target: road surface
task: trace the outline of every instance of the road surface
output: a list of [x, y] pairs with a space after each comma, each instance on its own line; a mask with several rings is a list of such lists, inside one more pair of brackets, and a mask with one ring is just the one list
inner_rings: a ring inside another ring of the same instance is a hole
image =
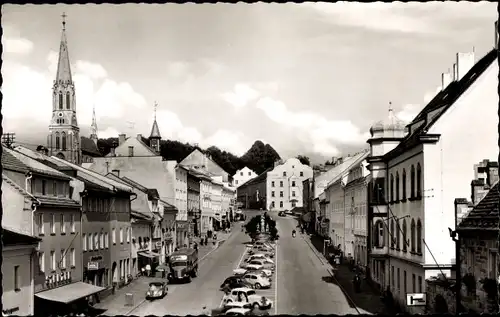
[[241, 232], [241, 227], [242, 223], [237, 223], [233, 226], [231, 235], [228, 238], [220, 247], [205, 257], [199, 267], [198, 273], [198, 277], [194, 278], [191, 283], [185, 284], [176, 284], [168, 285], [169, 289], [169, 293], [165, 298], [152, 301], [146, 301], [128, 314], [141, 316], [152, 315], [179, 315], [184, 316], [188, 314], [195, 315], [204, 314], [219, 306], [224, 293], [219, 290], [220, 285], [228, 276], [232, 275], [232, 271], [239, 262], [245, 249], [244, 243], [249, 240], [248, 236]]

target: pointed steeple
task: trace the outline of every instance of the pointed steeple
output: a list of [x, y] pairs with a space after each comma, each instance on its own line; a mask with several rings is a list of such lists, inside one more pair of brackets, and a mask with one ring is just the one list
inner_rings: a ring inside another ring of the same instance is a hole
[[151, 148], [158, 153], [160, 153], [160, 143], [161, 137], [156, 119], [156, 114], [157, 104], [155, 101], [154, 108], [154, 120], [151, 132], [149, 139]]
[[93, 110], [92, 121], [91, 128], [91, 132], [90, 139], [94, 141], [95, 144], [97, 144], [98, 136], [97, 137], [98, 129], [96, 121], [95, 109], [95, 105], [94, 103]]
[[66, 15], [64, 12], [62, 15], [63, 20], [62, 21], [62, 33], [60, 45], [58, 64], [57, 69], [56, 82], [68, 82], [68, 83], [72, 82], [71, 70], [70, 65], [68, 49], [67, 41], [66, 36], [66, 20], [65, 22]]
[[157, 126], [156, 115], [157, 104], [155, 101], [154, 110], [154, 120], [150, 136], [149, 138], [151, 139], [156, 138], [161, 139], [161, 135], [160, 134], [158, 124]]

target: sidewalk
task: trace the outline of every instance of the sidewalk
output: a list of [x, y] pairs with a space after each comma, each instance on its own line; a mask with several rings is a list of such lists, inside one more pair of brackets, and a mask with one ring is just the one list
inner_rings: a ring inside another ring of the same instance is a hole
[[198, 256], [199, 260], [201, 260], [210, 253], [214, 250], [216, 249], [231, 235], [232, 231], [228, 233], [222, 232], [216, 232], [217, 238], [217, 240], [215, 244], [213, 243], [213, 239], [209, 239], [208, 241], [208, 245], [201, 245], [200, 242], [201, 238], [199, 237], [194, 238], [194, 241], [197, 243], [198, 247]]
[[[389, 312], [381, 300], [381, 293], [375, 289], [365, 280], [362, 281], [361, 290], [360, 294], [355, 292], [353, 282], [354, 272], [350, 270], [347, 264], [338, 265], [334, 270], [330, 263], [329, 266], [330, 269], [335, 272], [335, 276], [329, 282], [338, 285], [348, 299], [349, 304], [353, 308], [354, 304], [361, 314], [365, 311], [372, 314], [376, 314], [395, 315], [396, 312], [391, 310]], [[323, 254], [323, 238], [317, 236], [313, 234], [309, 237], [304, 237], [309, 240], [316, 250]]]

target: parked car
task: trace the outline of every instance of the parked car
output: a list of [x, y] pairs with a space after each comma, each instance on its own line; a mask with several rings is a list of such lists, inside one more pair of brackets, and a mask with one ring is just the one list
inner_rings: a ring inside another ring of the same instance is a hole
[[226, 306], [229, 303], [237, 301], [241, 301], [250, 303], [254, 308], [259, 308], [263, 309], [272, 308], [273, 302], [264, 296], [261, 296], [256, 293], [255, 290], [248, 288], [237, 288], [232, 290], [230, 294], [225, 295], [223, 298], [223, 302]]
[[229, 316], [237, 316], [250, 315], [252, 311], [251, 309], [245, 308], [231, 308], [224, 313], [224, 315]]
[[274, 262], [271, 261], [267, 259], [252, 259], [254, 260], [249, 261], [247, 267], [248, 269], [248, 265], [254, 265], [259, 266], [262, 268], [269, 269], [274, 271], [274, 266], [275, 268]]
[[249, 287], [252, 285], [238, 276], [231, 276], [227, 278], [226, 278], [219, 288], [223, 291], [225, 287], [229, 287], [229, 289], [239, 288], [244, 287]]
[[252, 286], [252, 288], [258, 289], [265, 288], [270, 288], [271, 286], [271, 281], [266, 277], [258, 273], [249, 272], [243, 276], [243, 280], [248, 283]]
[[246, 270], [260, 270], [264, 268], [262, 265], [253, 263], [244, 263], [240, 265], [240, 267]]
[[150, 282], [149, 285], [148, 291], [146, 293], [146, 299], [151, 299], [149, 300], [160, 298], [162, 298], [167, 295], [168, 289], [167, 284], [164, 282]]
[[274, 264], [274, 260], [273, 262], [266, 254], [262, 253], [259, 253], [251, 255], [247, 258], [247, 262], [248, 262], [255, 259], [259, 259], [265, 260], [269, 262]]
[[284, 211], [280, 211], [278, 214], [278, 216], [282, 217], [286, 217], [286, 215]]
[[259, 270], [249, 270], [246, 272], [250, 272], [260, 274], [261, 276], [269, 278], [270, 281], [272, 281], [272, 279], [273, 271], [268, 269], [263, 269]]

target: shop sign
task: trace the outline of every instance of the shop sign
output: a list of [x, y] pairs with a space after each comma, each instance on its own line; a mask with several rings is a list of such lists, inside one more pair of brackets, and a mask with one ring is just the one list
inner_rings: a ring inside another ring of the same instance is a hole
[[176, 224], [177, 230], [185, 230], [187, 227], [187, 223], [185, 222], [177, 222]]
[[88, 262], [88, 264], [87, 269], [90, 270], [98, 270], [99, 268], [99, 262]]

